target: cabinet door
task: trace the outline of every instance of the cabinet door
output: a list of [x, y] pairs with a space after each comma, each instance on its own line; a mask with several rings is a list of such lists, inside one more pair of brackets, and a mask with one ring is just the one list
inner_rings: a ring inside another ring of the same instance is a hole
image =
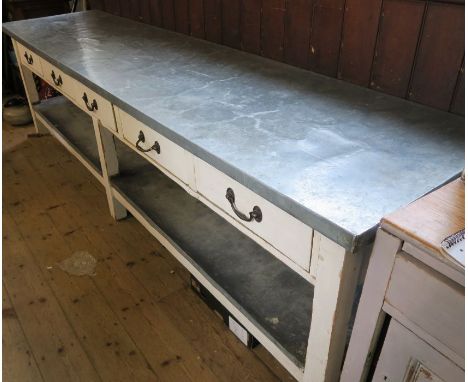
[[401, 381], [422, 382], [429, 381], [442, 382], [453, 382], [464, 381], [464, 371], [455, 364], [402, 325], [392, 318], [384, 343], [372, 381], [401, 382]]

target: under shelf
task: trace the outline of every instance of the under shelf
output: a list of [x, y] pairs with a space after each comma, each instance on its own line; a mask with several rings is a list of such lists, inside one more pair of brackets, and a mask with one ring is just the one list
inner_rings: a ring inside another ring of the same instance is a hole
[[[92, 118], [63, 96], [57, 96], [40, 102], [39, 104], [33, 105], [34, 110], [41, 123], [74, 155], [102, 182], [102, 172]], [[124, 144], [115, 138], [115, 143], [118, 154], [122, 159], [123, 167], [121, 170], [126, 173], [142, 166], [146, 162], [141, 158], [133, 156], [131, 150]]]
[[[129, 204], [135, 207], [133, 213], [139, 220], [144, 219], [164, 232], [169, 241], [180, 249], [184, 257], [234, 306], [289, 359], [300, 369], [304, 366], [311, 319], [314, 287], [272, 255], [187, 192], [155, 167], [116, 138], [116, 147], [119, 160], [120, 174], [111, 180], [115, 192]], [[92, 119], [72, 103], [63, 97], [55, 97], [34, 106], [36, 113], [58, 139], [77, 157], [102, 180], [99, 157]]]
[[[117, 191], [166, 234], [175, 245], [183, 250], [184, 254], [195, 267], [211, 280], [227, 299], [237, 307], [300, 368], [304, 366], [311, 319], [314, 287], [304, 279], [252, 240], [246, 236], [150, 164], [143, 160], [139, 169], [135, 168], [130, 172], [123, 171], [110, 180]], [[119, 157], [119, 163], [123, 165], [124, 160]]]
[[[56, 130], [67, 142], [73, 148], [101, 175], [101, 168], [97, 144], [92, 121], [92, 118], [85, 113], [72, 103], [62, 96], [58, 96], [43, 101], [33, 106], [34, 109], [41, 122], [50, 130]], [[58, 138], [54, 131], [50, 132]]]

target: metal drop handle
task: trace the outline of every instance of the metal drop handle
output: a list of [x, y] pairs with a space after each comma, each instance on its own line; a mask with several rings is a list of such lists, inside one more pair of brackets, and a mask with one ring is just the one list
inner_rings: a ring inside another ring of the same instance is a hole
[[236, 205], [235, 202], [235, 196], [234, 191], [230, 188], [229, 187], [226, 191], [226, 198], [229, 202], [234, 213], [242, 220], [249, 222], [253, 220], [260, 222], [262, 221], [262, 213], [261, 209], [257, 206], [254, 206], [252, 211], [250, 213], [249, 211], [249, 216], [246, 215], [238, 210]]
[[140, 143], [144, 143], [145, 141], [145, 137], [143, 132], [141, 130], [139, 133], [137, 142], [135, 144], [136, 148], [141, 152], [149, 152], [153, 150], [157, 152], [157, 154], [160, 154], [161, 150], [158, 141], [155, 141], [153, 145], [150, 148], [146, 149], [140, 146]]
[[94, 98], [90, 105], [88, 102], [88, 97], [85, 91], [82, 97], [82, 98], [85, 103], [88, 110], [91, 111], [98, 110], [98, 107], [97, 102]]
[[53, 70], [52, 69], [51, 76], [51, 77], [53, 81], [56, 86], [61, 86], [63, 83], [63, 81], [60, 74], [57, 79], [56, 76]]
[[27, 52], [25, 52], [24, 54], [24, 58], [25, 57], [28, 64], [32, 65], [33, 63], [33, 58], [31, 54], [29, 54], [29, 58]]

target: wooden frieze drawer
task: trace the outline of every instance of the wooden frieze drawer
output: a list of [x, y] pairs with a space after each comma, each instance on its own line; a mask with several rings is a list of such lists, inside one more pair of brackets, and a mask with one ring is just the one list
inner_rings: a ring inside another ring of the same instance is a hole
[[43, 72], [42, 71], [41, 60], [39, 56], [38, 56], [29, 49], [20, 44], [21, 43], [16, 42], [19, 56], [22, 64], [30, 69], [30, 70], [39, 75], [42, 76]]
[[116, 126], [112, 104], [107, 100], [84, 85], [77, 81], [76, 83], [74, 99], [75, 103], [83, 110], [91, 116], [97, 117], [102, 125], [111, 130], [116, 131]]
[[231, 178], [200, 159], [195, 158], [195, 174], [197, 191], [208, 200], [210, 208], [215, 206], [214, 210], [222, 215], [228, 215], [288, 258], [308, 273], [310, 268], [313, 230], [309, 227]]
[[184, 183], [188, 185], [193, 177], [193, 168], [191, 155], [182, 148], [177, 145], [119, 108], [115, 107], [116, 113], [119, 119], [119, 128], [121, 128], [121, 133], [123, 137], [133, 148], [141, 153], [159, 167], [161, 167], [169, 172]]
[[73, 101], [75, 101], [76, 90], [77, 82], [72, 78], [56, 67], [45, 60], [43, 58], [42, 61], [43, 79], [65, 96]]

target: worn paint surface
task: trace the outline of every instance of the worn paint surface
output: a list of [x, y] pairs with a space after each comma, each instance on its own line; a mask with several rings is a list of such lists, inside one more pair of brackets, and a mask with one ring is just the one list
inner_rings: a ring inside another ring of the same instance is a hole
[[96, 11], [4, 24], [3, 30], [65, 71], [75, 77], [151, 127], [347, 249], [353, 249], [356, 242], [370, 240], [381, 217], [421, 196], [441, 184], [462, 169], [464, 160], [464, 122], [462, 118], [255, 56]]

